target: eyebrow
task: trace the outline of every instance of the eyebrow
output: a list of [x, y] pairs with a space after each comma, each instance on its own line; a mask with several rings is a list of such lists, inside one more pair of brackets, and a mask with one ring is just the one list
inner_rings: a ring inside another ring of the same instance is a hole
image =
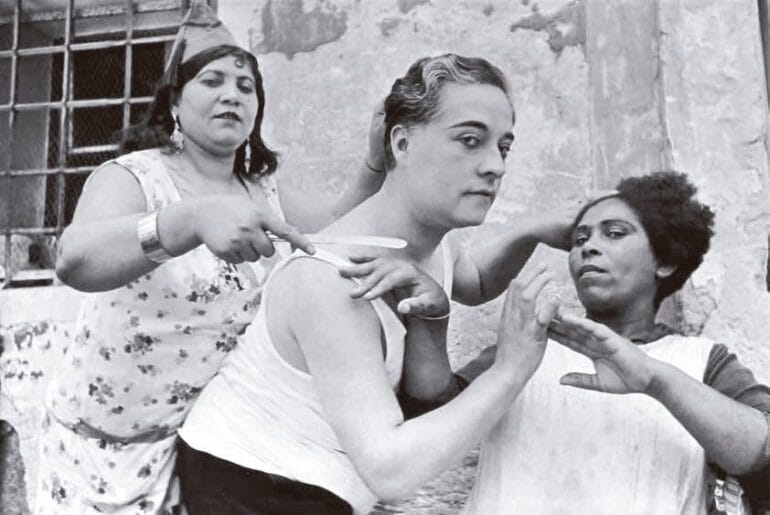
[[[469, 120], [465, 121], [459, 122], [448, 127], [450, 129], [465, 127], [470, 127], [477, 128], [481, 130], [488, 131], [489, 127], [482, 122], [474, 120]], [[514, 136], [512, 132], [508, 131], [503, 136], [501, 139], [509, 139], [513, 140]]]
[[[600, 226], [605, 227], [609, 225], [618, 224], [626, 225], [636, 230], [635, 224], [626, 220], [620, 219], [609, 219], [603, 220], [599, 223]], [[582, 224], [575, 227], [575, 231], [588, 230], [592, 227], [587, 224]]]
[[[207, 73], [213, 73], [217, 75], [223, 76], [227, 74], [227, 72], [214, 68], [210, 68], [212, 69], [201, 70], [198, 75], [203, 75]], [[254, 78], [248, 73], [241, 74], [236, 74], [236, 79], [247, 79], [253, 82], [256, 82]]]

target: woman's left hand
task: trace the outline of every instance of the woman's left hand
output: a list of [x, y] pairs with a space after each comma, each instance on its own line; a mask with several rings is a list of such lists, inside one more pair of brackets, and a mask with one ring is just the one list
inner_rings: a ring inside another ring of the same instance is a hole
[[559, 314], [550, 324], [548, 330], [549, 337], [568, 348], [589, 358], [593, 361], [596, 374], [572, 372], [565, 375], [559, 380], [562, 384], [584, 389], [619, 394], [648, 392], [654, 380], [654, 360], [650, 358], [628, 339], [617, 334], [605, 325], [571, 314]]
[[571, 247], [572, 228], [578, 215], [585, 205], [599, 198], [617, 193], [613, 190], [597, 190], [590, 193], [583, 199], [568, 201], [561, 208], [534, 216], [528, 220], [531, 227], [531, 232], [537, 241], [554, 248], [569, 251]]
[[398, 300], [397, 310], [400, 314], [422, 317], [444, 317], [449, 313], [450, 303], [442, 287], [436, 281], [414, 264], [404, 259], [363, 254], [349, 257], [353, 264], [340, 267], [340, 273], [343, 277], [362, 279], [362, 283], [349, 292], [351, 297], [373, 300], [393, 290]]

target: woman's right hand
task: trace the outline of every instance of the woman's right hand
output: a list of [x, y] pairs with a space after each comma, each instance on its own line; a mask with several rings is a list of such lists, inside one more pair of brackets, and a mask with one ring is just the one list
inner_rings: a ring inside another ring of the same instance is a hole
[[541, 362], [547, 341], [547, 327], [557, 312], [558, 303], [553, 299], [547, 299], [542, 296], [544, 288], [553, 278], [546, 265], [542, 265], [529, 277], [520, 276], [511, 281], [507, 292], [499, 325], [495, 365], [500, 366], [512, 367], [516, 374], [531, 377]]
[[257, 205], [251, 200], [236, 195], [212, 195], [199, 198], [194, 209], [193, 221], [197, 238], [204, 244], [218, 257], [232, 263], [240, 263], [244, 261], [257, 261], [261, 256], [270, 257], [276, 250], [267, 233], [268, 231], [277, 236], [284, 239], [294, 247], [313, 255], [315, 250], [307, 237], [272, 213], [269, 208]]

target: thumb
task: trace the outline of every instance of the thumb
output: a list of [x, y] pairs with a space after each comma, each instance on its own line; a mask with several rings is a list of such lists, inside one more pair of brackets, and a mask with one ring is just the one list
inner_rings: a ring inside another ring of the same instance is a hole
[[397, 305], [397, 312], [406, 315], [412, 313], [412, 307], [411, 302], [414, 298], [408, 298], [400, 301]]
[[598, 391], [602, 391], [602, 389], [597, 375], [593, 374], [589, 374], [572, 372], [566, 374], [560, 378], [560, 384], [587, 390]]
[[547, 327], [555, 317], [559, 307], [559, 302], [555, 299], [548, 299], [543, 301], [541, 306], [538, 306], [536, 315], [538, 324], [542, 327]]

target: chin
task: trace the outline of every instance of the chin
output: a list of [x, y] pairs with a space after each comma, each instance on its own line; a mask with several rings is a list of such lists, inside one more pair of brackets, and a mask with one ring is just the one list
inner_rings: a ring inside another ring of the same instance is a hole
[[483, 212], [479, 211], [467, 212], [454, 217], [453, 227], [457, 228], [466, 227], [477, 226], [482, 224], [485, 220], [488, 210], [484, 210]]
[[612, 298], [605, 292], [594, 289], [584, 289], [577, 292], [579, 301], [588, 312], [604, 312], [613, 309], [615, 305]]
[[244, 140], [238, 140], [229, 138], [227, 139], [213, 141], [213, 145], [218, 149], [218, 153], [223, 154], [228, 154], [233, 153], [243, 144]]

